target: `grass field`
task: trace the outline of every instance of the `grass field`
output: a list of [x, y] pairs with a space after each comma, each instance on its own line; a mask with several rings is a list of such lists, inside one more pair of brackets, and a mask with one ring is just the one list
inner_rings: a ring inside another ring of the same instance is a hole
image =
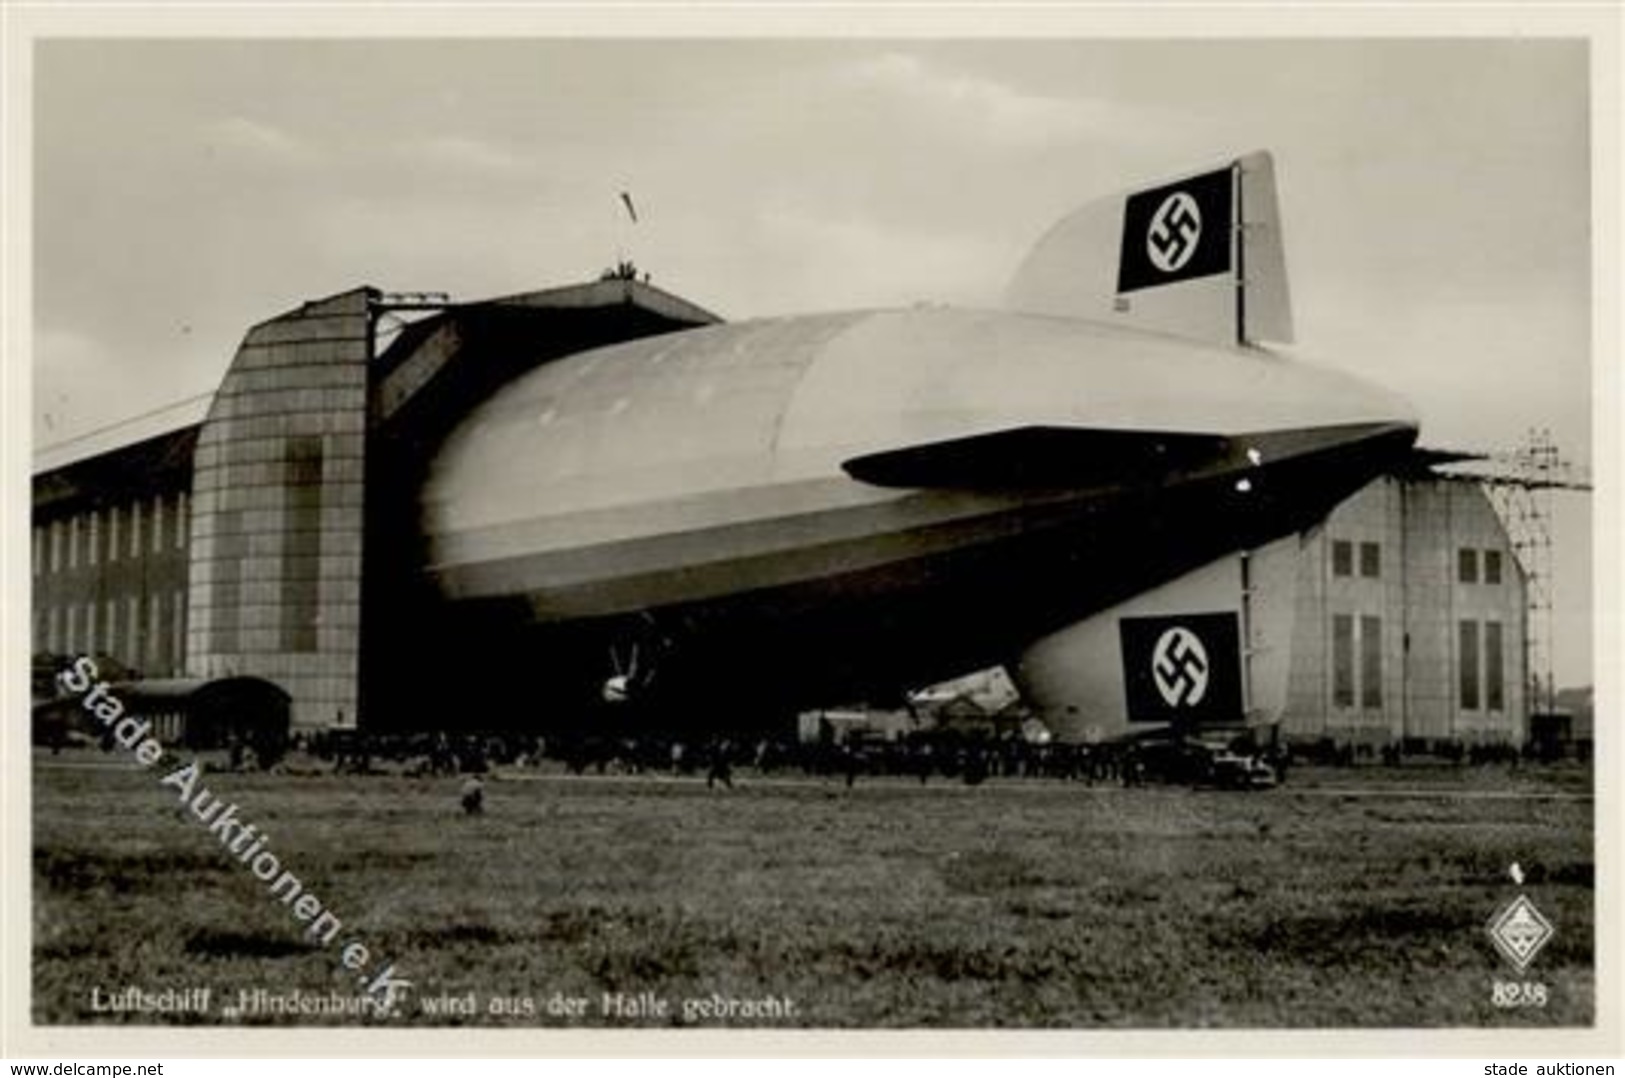
[[[1349, 772], [1298, 770], [1281, 790], [1247, 793], [997, 779], [980, 786], [810, 779], [767, 783], [741, 773], [736, 790], [707, 791], [702, 780], [572, 777], [546, 772], [490, 782], [485, 816], [463, 817], [453, 779], [208, 775], [209, 784], [270, 835], [278, 856], [345, 921], [344, 934], [392, 961], [415, 989], [395, 1023], [619, 1026], [683, 1024], [683, 999], [791, 1000], [793, 1015], [726, 1019], [690, 1014], [700, 1024], [839, 1027], [1275, 1027], [1583, 1025], [1593, 1021], [1593, 850], [1589, 771], [1375, 768]], [[319, 946], [150, 774], [93, 751], [34, 758], [34, 1015], [37, 1023], [225, 1021], [225, 1017], [91, 1013], [91, 990], [210, 987], [219, 999], [252, 989], [356, 992], [335, 948]], [[1489, 945], [1486, 921], [1521, 890], [1558, 930], [1522, 978]], [[667, 1016], [628, 1018], [600, 1013], [604, 992], [652, 993], [673, 1007]], [[1490, 997], [1495, 979], [1546, 984], [1546, 1006], [1499, 1009]], [[474, 994], [473, 1016], [426, 1015], [424, 998]], [[554, 994], [591, 1001], [576, 1018], [547, 1013]], [[353, 1023], [357, 1018], [247, 1016], [234, 1021]], [[1520, 888], [1507, 873], [1515, 860], [1528, 875]]]

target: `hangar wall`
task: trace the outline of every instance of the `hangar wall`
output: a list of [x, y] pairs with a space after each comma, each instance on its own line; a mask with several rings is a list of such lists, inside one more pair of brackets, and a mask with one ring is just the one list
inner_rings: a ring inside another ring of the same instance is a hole
[[369, 363], [372, 350], [371, 290], [361, 289], [302, 306], [250, 330], [227, 371], [198, 437], [193, 476], [188, 651], [188, 672], [207, 677], [254, 674], [275, 682], [292, 695], [294, 726], [355, 726], [358, 710], [363, 512]]
[[185, 667], [191, 463], [197, 428], [189, 427], [129, 444], [114, 454], [78, 460], [35, 477], [31, 587], [33, 652], [61, 655], [84, 654], [115, 661], [107, 668], [137, 671], [148, 678], [179, 675]]
[[1471, 482], [1393, 477], [1377, 480], [1340, 505], [1304, 545], [1300, 565], [1288, 707], [1281, 727], [1284, 735], [1300, 742], [1328, 737], [1341, 743], [1380, 744], [1406, 739], [1522, 744], [1527, 734], [1525, 695], [1526, 583], [1505, 530], [1481, 487]]

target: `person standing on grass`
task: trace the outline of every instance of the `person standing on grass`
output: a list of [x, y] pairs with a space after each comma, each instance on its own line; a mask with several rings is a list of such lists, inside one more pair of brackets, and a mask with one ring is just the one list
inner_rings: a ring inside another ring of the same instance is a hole
[[853, 788], [862, 763], [860, 755], [853, 745], [850, 740], [844, 740], [841, 747], [845, 777], [845, 785], [849, 788]]
[[483, 796], [484, 784], [478, 775], [470, 775], [463, 783], [461, 789], [461, 805], [466, 815], [478, 815], [483, 813]]
[[707, 789], [714, 788], [715, 783], [720, 782], [728, 789], [732, 790], [731, 769], [731, 743], [725, 738], [713, 743], [709, 768], [707, 776]]

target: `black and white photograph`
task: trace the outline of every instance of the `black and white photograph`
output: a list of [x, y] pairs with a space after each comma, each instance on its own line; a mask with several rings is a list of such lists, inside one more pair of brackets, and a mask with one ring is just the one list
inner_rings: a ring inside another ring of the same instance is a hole
[[1618, 926], [1598, 868], [1617, 790], [1598, 731], [1600, 624], [1618, 619], [1592, 568], [1617, 539], [1593, 498], [1618, 470], [1595, 449], [1616, 403], [1598, 396], [1596, 305], [1598, 127], [1597, 41], [1585, 32], [1209, 36], [1142, 20], [1135, 35], [898, 30], [760, 34], [390, 33], [387, 19], [363, 33], [42, 33], [29, 42], [27, 221], [27, 357], [8, 382], [32, 407], [4, 437], [31, 497], [7, 576], [27, 641], [30, 720], [7, 723], [27, 826], [9, 841], [28, 1026], [37, 1035], [116, 1031], [503, 1031], [612, 1033], [869, 1031], [1506, 1033], [1617, 1047]]

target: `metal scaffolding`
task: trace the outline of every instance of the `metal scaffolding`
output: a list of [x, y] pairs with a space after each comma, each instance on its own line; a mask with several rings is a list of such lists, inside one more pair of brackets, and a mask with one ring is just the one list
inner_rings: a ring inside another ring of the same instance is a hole
[[1553, 668], [1553, 549], [1551, 523], [1554, 491], [1591, 491], [1590, 477], [1561, 455], [1548, 428], [1531, 428], [1526, 443], [1512, 452], [1483, 455], [1439, 468], [1442, 475], [1480, 483], [1506, 530], [1527, 585], [1526, 667], [1529, 683], [1529, 712], [1551, 712], [1556, 706], [1556, 689]]

